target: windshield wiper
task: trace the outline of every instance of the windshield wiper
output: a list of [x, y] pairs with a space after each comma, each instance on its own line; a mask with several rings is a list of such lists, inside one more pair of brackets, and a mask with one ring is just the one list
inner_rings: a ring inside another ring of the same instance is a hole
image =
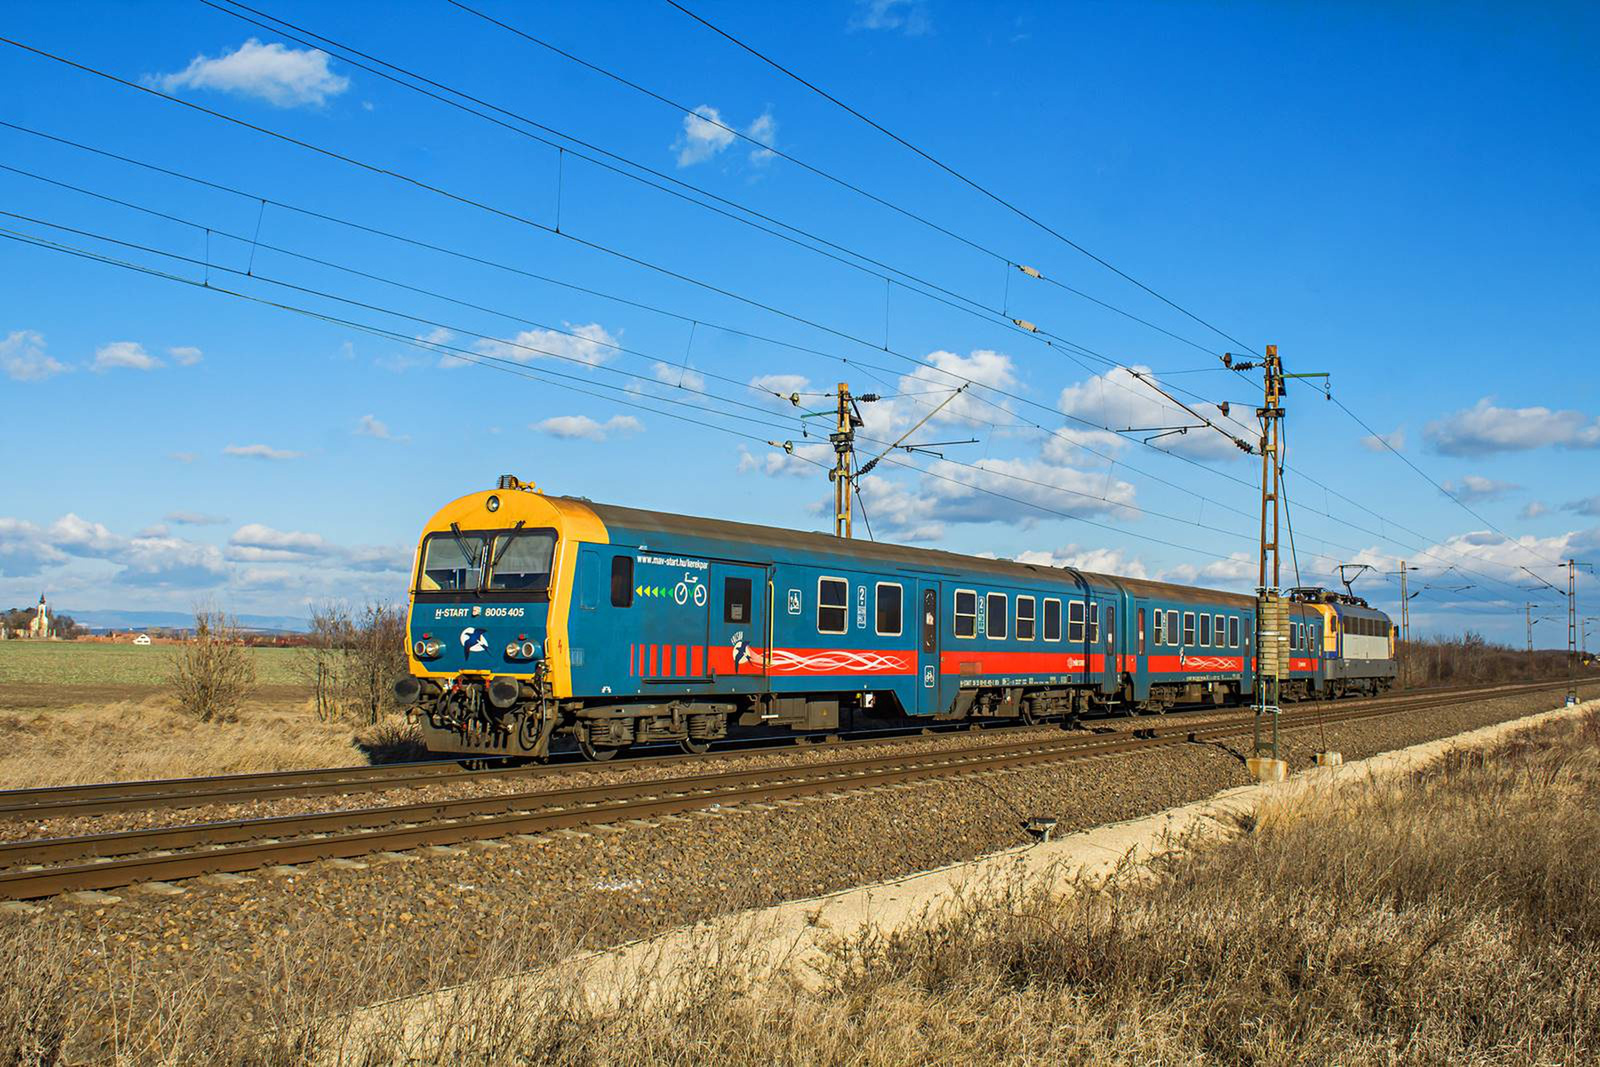
[[526, 520], [519, 520], [512, 529], [510, 534], [505, 535], [504, 543], [494, 555], [490, 561], [488, 571], [484, 578], [489, 578], [499, 565], [513, 538], [514, 534], [524, 526]]
[[[461, 553], [468, 566], [468, 570], [480, 569], [480, 581], [473, 591], [481, 592], [483, 577], [480, 567], [478, 550], [470, 549], [467, 540], [461, 532], [458, 522], [451, 522], [450, 530]], [[485, 543], [477, 538], [479, 549], [483, 548]]]

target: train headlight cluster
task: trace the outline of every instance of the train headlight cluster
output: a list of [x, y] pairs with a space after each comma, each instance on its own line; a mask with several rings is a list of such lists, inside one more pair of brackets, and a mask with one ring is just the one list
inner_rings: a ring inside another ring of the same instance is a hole
[[520, 642], [514, 641], [507, 644], [505, 651], [506, 658], [512, 660], [531, 660], [537, 655], [538, 647], [534, 642], [525, 640]]
[[435, 659], [442, 653], [443, 643], [435, 639], [425, 639], [416, 641], [413, 646], [413, 652], [417, 659]]

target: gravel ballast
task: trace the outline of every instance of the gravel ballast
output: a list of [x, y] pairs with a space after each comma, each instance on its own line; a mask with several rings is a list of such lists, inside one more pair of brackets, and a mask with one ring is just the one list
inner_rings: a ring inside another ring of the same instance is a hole
[[[481, 950], [509, 937], [520, 945], [515, 965], [532, 965], [582, 947], [611, 945], [729, 910], [768, 905], [958, 862], [1027, 841], [1021, 823], [1031, 816], [1054, 816], [1060, 833], [1147, 814], [1246, 782], [1247, 737], [1219, 744], [1178, 745], [1137, 753], [839, 793], [785, 803], [728, 808], [634, 824], [522, 837], [470, 846], [181, 883], [176, 891], [149, 888], [45, 901], [0, 919], [4, 923], [66, 921], [86, 929], [102, 960], [85, 962], [84, 981], [103, 984], [113, 968], [138, 970], [143, 995], [157, 998], [208, 973], [216, 996], [238, 995], [246, 1007], [268, 995], [286, 955], [315, 954], [346, 996], [368, 1000], [397, 996], [472, 975]], [[1284, 756], [1296, 770], [1325, 748], [1353, 759], [1548, 709], [1560, 701], [1559, 691], [1464, 701], [1457, 705], [1284, 733]], [[739, 754], [732, 762], [831, 758], [827, 746], [810, 749]], [[597, 781], [640, 775], [620, 766], [581, 772]], [[193, 812], [168, 813], [159, 821], [195, 821]], [[102, 822], [84, 820], [83, 833], [113, 828]], [[909, 741], [908, 750], [925, 749], [939, 738]], [[988, 736], [1002, 743], [1019, 735], [1005, 730]], [[660, 776], [683, 772], [663, 763]]]

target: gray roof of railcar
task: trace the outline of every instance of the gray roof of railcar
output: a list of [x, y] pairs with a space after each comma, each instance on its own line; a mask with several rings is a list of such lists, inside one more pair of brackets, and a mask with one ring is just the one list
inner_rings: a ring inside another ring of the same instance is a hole
[[868, 559], [925, 569], [960, 569], [1023, 580], [1060, 576], [1062, 572], [1079, 574], [1092, 583], [1120, 585], [1135, 595], [1169, 600], [1231, 603], [1242, 609], [1253, 608], [1254, 598], [1242, 594], [1087, 571], [965, 555], [948, 551], [855, 540], [845, 542], [828, 534], [632, 508], [574, 498], [591, 509], [607, 524], [733, 542], [745, 542], [855, 559]]

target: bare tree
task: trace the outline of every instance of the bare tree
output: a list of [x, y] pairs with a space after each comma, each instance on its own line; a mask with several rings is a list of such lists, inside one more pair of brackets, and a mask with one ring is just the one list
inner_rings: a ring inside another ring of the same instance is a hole
[[254, 660], [234, 620], [217, 611], [196, 610], [194, 635], [178, 645], [172, 659], [170, 679], [180, 709], [203, 723], [234, 718], [256, 681]]
[[316, 715], [324, 721], [345, 718], [363, 723], [374, 723], [393, 710], [392, 682], [407, 669], [405, 622], [403, 610], [388, 604], [368, 603], [357, 616], [347, 607], [331, 604], [312, 610], [309, 643], [300, 656], [300, 673], [313, 690]]

